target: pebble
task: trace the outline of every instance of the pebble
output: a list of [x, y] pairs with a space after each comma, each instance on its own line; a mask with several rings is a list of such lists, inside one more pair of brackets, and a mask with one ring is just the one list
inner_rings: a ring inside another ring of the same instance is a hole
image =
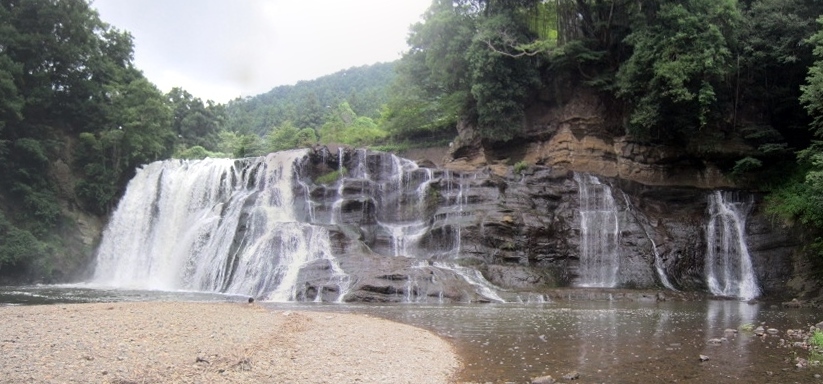
[[547, 375], [546, 376], [542, 376], [534, 378], [531, 380], [531, 384], [553, 384], [556, 382], [551, 375]]
[[577, 371], [572, 371], [562, 376], [563, 379], [566, 380], [574, 380], [578, 379], [580, 375], [579, 374]]

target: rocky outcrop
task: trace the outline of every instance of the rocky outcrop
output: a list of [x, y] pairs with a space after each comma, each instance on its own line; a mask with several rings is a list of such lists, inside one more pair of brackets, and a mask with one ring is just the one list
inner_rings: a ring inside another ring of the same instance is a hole
[[529, 164], [563, 168], [568, 170], [633, 181], [648, 185], [667, 186], [687, 186], [707, 189], [733, 188], [735, 184], [722, 170], [731, 163], [754, 152], [752, 147], [738, 139], [728, 139], [721, 143], [703, 142], [694, 138], [688, 146], [681, 145], [671, 146], [654, 144], [635, 139], [625, 133], [620, 115], [594, 92], [586, 88], [574, 88], [562, 104], [537, 101], [530, 107], [522, 133], [510, 143], [486, 143], [479, 139], [470, 125], [462, 123], [458, 126], [458, 136], [451, 150], [451, 159], [443, 166], [464, 170], [478, 166], [492, 166], [502, 162], [511, 165], [521, 161]]
[[[576, 286], [581, 256], [581, 230], [579, 188], [569, 163], [529, 166], [517, 175], [510, 166], [503, 172], [492, 166], [481, 166], [473, 171], [414, 167], [386, 153], [344, 149], [341, 155], [330, 154], [321, 148], [311, 154], [302, 168], [303, 187], [312, 198], [314, 220], [336, 227], [333, 243], [343, 268], [356, 276], [346, 300], [371, 301], [467, 301], [483, 299], [465, 278], [438, 263], [469, 267], [502, 291], [501, 295], [510, 298], [525, 292], [549, 292], [552, 288]], [[662, 288], [661, 277], [654, 264], [657, 257], [667, 278], [677, 289], [705, 291], [706, 223], [708, 219], [708, 191], [691, 185], [665, 186], [642, 183], [623, 177], [601, 177], [600, 181], [610, 186], [619, 224], [617, 288]], [[747, 234], [759, 284], [766, 295], [778, 295], [788, 290], [786, 283], [793, 274], [792, 259], [798, 241], [785, 229], [775, 225], [756, 209], [748, 220]], [[329, 185], [317, 184], [311, 181], [340, 167], [350, 173]]]

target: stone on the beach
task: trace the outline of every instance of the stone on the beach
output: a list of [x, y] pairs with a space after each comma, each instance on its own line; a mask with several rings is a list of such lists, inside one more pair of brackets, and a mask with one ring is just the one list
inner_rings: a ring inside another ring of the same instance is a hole
[[763, 326], [759, 326], [754, 330], [754, 334], [758, 336], [761, 336], [765, 334], [765, 330]]
[[710, 358], [706, 355], [701, 355], [703, 354], [699, 355], [699, 360], [702, 362], [710, 360], [708, 359]]
[[568, 380], [574, 380], [578, 379], [580, 375], [579, 374], [577, 371], [572, 371], [562, 376], [563, 379]]
[[531, 380], [531, 384], [554, 384], [556, 381], [549, 375], [545, 376], [543, 376], [534, 378]]
[[783, 307], [792, 308], [798, 308], [802, 307], [803, 303], [797, 299], [795, 298], [788, 302], [783, 302], [782, 305]]
[[774, 335], [779, 333], [779, 330], [775, 328], [768, 328], [766, 332], [770, 334]]

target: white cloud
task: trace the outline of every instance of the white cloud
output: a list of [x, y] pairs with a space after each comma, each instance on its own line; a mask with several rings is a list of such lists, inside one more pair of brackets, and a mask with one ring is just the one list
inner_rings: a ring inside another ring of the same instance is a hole
[[303, 1], [281, 0], [96, 0], [93, 4], [99, 11], [103, 20], [119, 28], [130, 31], [135, 37], [135, 64], [164, 92], [178, 85], [198, 97], [223, 102], [238, 96], [254, 95], [265, 92], [276, 86], [312, 79], [351, 67], [396, 60], [407, 47], [405, 42], [409, 26], [418, 20], [431, 0], [323, 0]]

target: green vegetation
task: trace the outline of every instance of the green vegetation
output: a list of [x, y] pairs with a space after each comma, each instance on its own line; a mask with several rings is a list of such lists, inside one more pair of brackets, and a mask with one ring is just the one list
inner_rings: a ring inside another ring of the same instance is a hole
[[320, 176], [316, 178], [315, 183], [320, 184], [330, 185], [335, 183], [341, 178], [348, 173], [348, 172], [344, 166], [342, 169], [336, 170]]
[[808, 359], [811, 366], [820, 367], [823, 362], [823, 332], [819, 329], [815, 329], [811, 334], [808, 339], [809, 351], [809, 355]]
[[519, 161], [521, 162], [517, 162], [513, 167], [513, 170], [514, 174], [520, 174], [522, 173], [529, 168], [529, 164], [528, 163], [524, 161]]
[[[795, 177], [789, 178], [783, 183], [769, 196], [770, 210], [787, 219], [802, 223], [813, 239], [810, 243], [809, 251], [818, 257], [814, 260], [818, 265], [819, 274], [823, 263], [823, 141], [823, 106], [823, 37], [823, 28], [821, 28], [806, 41], [813, 46], [813, 54], [817, 59], [809, 69], [805, 84], [800, 87], [801, 91], [800, 101], [812, 119], [810, 126], [814, 139], [807, 147], [800, 149], [797, 153], [798, 166], [795, 172]], [[823, 16], [817, 22], [823, 27]]]
[[51, 279], [56, 267], [88, 250], [68, 250], [59, 234], [73, 231], [74, 222], [66, 217], [68, 211], [80, 209], [99, 216], [110, 212], [138, 165], [170, 157], [175, 151], [188, 159], [212, 155], [219, 143], [224, 113], [223, 106], [203, 102], [179, 88], [164, 95], [132, 65], [133, 47], [131, 35], [104, 23], [86, 0], [41, 1], [37, 0], [0, 0], [0, 159], [0, 271], [10, 267], [45, 280]]
[[252, 133], [262, 136], [267, 135], [273, 127], [280, 127], [288, 123], [300, 130], [306, 128], [318, 130], [322, 127], [331, 111], [343, 103], [347, 103], [350, 109], [358, 115], [378, 120], [388, 90], [388, 86], [394, 78], [394, 63], [381, 63], [370, 66], [355, 67], [309, 81], [302, 81], [292, 86], [279, 86], [266, 93], [257, 96], [234, 100], [225, 105], [227, 124], [233, 132]]
[[[175, 138], [170, 130], [171, 112], [163, 95], [132, 66], [132, 37], [126, 32], [122, 32], [102, 22], [85, 0], [49, 1], [0, 1], [0, 128], [0, 176], [3, 181], [0, 191], [0, 208], [3, 214], [0, 223], [0, 268], [17, 264], [21, 269], [38, 269], [32, 273], [48, 274], [50, 270], [48, 258], [59, 252], [61, 242], [53, 237], [63, 224], [60, 199], [74, 195], [78, 205], [97, 213], [105, 213], [112, 205], [119, 190], [138, 164], [169, 156]], [[54, 175], [56, 162], [70, 166], [72, 173], [82, 178], [74, 185], [60, 184]]]

